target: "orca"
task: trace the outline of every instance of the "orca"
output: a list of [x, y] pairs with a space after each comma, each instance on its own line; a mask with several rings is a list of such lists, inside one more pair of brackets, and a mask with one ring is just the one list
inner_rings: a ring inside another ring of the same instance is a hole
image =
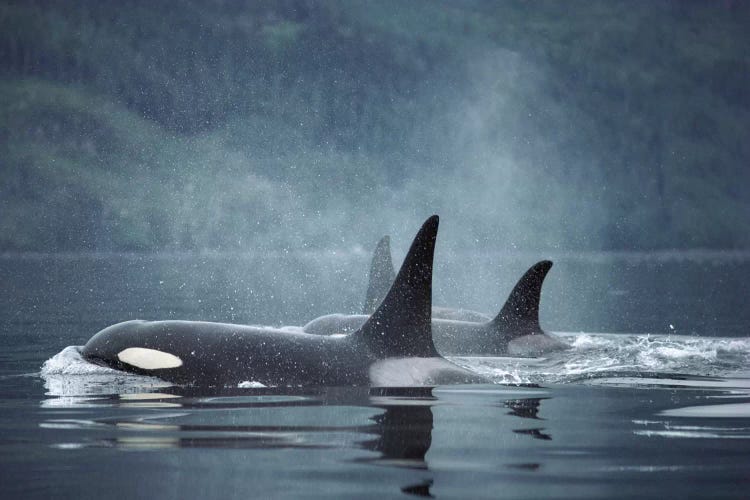
[[353, 332], [323, 336], [285, 329], [196, 321], [128, 321], [110, 326], [93, 336], [81, 350], [83, 358], [93, 363], [128, 372], [155, 376], [172, 383], [205, 386], [235, 385], [243, 381], [253, 381], [269, 386], [428, 386], [465, 383], [488, 383], [487, 379], [452, 363], [439, 355], [432, 341], [431, 326], [431, 301], [433, 258], [439, 219], [433, 215], [423, 225], [417, 234], [395, 280], [375, 312]]
[[[432, 320], [433, 340], [439, 352], [445, 355], [472, 356], [476, 355], [534, 357], [550, 352], [568, 349], [569, 345], [542, 330], [539, 321], [539, 306], [542, 284], [553, 264], [550, 260], [543, 260], [530, 267], [516, 284], [500, 312], [493, 318], [478, 312], [462, 309], [432, 308]], [[372, 259], [368, 288], [364, 309], [365, 314], [356, 315], [330, 314], [312, 320], [303, 327], [303, 331], [321, 335], [329, 335], [334, 332], [353, 332], [368, 320], [368, 311], [380, 302], [384, 295], [378, 295], [384, 288], [382, 281], [393, 274], [390, 253], [390, 239], [386, 236], [379, 241]]]

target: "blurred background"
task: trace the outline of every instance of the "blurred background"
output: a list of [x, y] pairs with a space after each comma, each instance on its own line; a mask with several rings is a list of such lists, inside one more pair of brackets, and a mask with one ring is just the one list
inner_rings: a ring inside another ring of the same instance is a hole
[[683, 249], [747, 249], [750, 245], [750, 3], [735, 1], [572, 2], [396, 1], [197, 1], [165, 2], [109, 0], [66, 2], [5, 0], [0, 9], [0, 252], [129, 252], [365, 249], [366, 254], [383, 233], [393, 234], [395, 247], [404, 250], [422, 219], [435, 212], [442, 216], [440, 244], [447, 249], [479, 251], [573, 251]]

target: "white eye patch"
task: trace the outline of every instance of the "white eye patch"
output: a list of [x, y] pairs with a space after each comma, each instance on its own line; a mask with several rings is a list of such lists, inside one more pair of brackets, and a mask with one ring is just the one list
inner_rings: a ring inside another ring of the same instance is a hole
[[127, 348], [121, 351], [117, 356], [119, 360], [132, 366], [147, 370], [151, 370], [169, 368], [176, 368], [182, 366], [182, 360], [178, 357], [172, 354], [152, 349], [135, 347], [133, 348]]

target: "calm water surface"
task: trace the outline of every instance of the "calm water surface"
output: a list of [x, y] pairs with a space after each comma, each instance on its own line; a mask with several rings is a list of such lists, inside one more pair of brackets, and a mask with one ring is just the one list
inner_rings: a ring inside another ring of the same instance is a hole
[[[82, 361], [74, 348], [106, 325], [128, 319], [195, 319], [296, 326], [327, 312], [356, 312], [364, 294], [369, 255], [364, 251], [343, 254], [238, 256], [7, 256], [0, 258], [0, 407], [0, 475], [3, 498], [91, 498], [95, 497], [236, 498], [321, 496], [473, 498], [604, 497], [746, 497], [750, 474], [750, 312], [747, 305], [750, 258], [744, 254], [693, 254], [557, 256], [542, 297], [542, 324], [572, 344], [572, 350], [544, 359], [458, 358], [454, 361], [490, 376], [497, 384], [415, 389], [225, 387], [210, 393], [161, 383], [154, 379], [109, 373]], [[495, 312], [518, 277], [538, 256], [448, 256], [436, 269], [435, 303]]]

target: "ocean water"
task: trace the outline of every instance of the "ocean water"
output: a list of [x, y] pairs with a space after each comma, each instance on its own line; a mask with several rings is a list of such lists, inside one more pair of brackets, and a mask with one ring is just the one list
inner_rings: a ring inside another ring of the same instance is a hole
[[[129, 319], [196, 319], [254, 324], [299, 325], [322, 313], [356, 312], [364, 293], [369, 254], [356, 250], [339, 254], [219, 255], [33, 255], [0, 257], [0, 407], [0, 495], [4, 498], [110, 498], [412, 497], [457, 498], [746, 497], [750, 479], [750, 286], [750, 256], [739, 253], [557, 255], [542, 296], [542, 325], [570, 344], [572, 349], [540, 358], [458, 357], [452, 361], [488, 376], [493, 384], [426, 388], [326, 388], [260, 387], [251, 380], [212, 390], [173, 386], [154, 378], [133, 376], [85, 363], [77, 348], [103, 326]], [[537, 256], [507, 255], [450, 256], [437, 264], [434, 303], [496, 312], [515, 281]]]

